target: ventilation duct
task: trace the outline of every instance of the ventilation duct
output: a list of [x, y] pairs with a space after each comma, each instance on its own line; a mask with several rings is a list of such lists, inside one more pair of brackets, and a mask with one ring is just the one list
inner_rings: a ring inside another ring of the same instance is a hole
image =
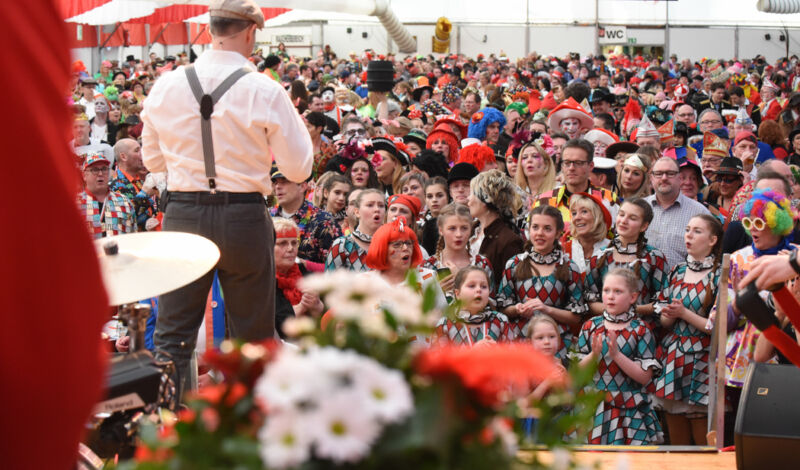
[[760, 11], [768, 13], [787, 14], [800, 13], [800, 0], [758, 0], [757, 9]]

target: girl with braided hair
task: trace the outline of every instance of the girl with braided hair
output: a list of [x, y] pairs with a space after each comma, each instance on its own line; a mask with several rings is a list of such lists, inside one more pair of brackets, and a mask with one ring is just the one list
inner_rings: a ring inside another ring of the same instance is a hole
[[636, 314], [645, 316], [654, 314], [653, 304], [659, 293], [667, 286], [668, 276], [667, 260], [661, 251], [647, 244], [645, 233], [654, 215], [649, 203], [641, 198], [633, 198], [625, 201], [619, 210], [615, 225], [615, 236], [611, 245], [599, 255], [595, 255], [590, 258], [585, 284], [587, 290], [585, 296], [591, 311], [595, 316], [602, 313], [601, 295], [603, 280], [608, 272], [615, 268], [627, 268], [633, 271], [640, 280], [640, 291], [637, 299]]
[[667, 286], [659, 295], [654, 307], [657, 319], [666, 332], [662, 339], [659, 359], [663, 366], [663, 373], [653, 379], [650, 388], [655, 404], [665, 410], [671, 445], [705, 445], [707, 425], [709, 348], [711, 340], [711, 332], [708, 326], [708, 318], [717, 294], [721, 272], [723, 227], [719, 220], [709, 214], [699, 214], [690, 219], [684, 237], [688, 253], [686, 260], [672, 269]]
[[573, 330], [578, 330], [588, 309], [582, 295], [583, 286], [580, 269], [561, 249], [558, 240], [564, 229], [564, 223], [560, 212], [557, 208], [547, 205], [541, 205], [530, 211], [529, 243], [526, 251], [509, 259], [505, 266], [497, 293], [497, 306], [509, 317], [511, 330], [515, 337], [521, 337], [523, 328], [534, 314], [542, 314], [550, 316], [558, 323], [561, 340], [558, 357], [564, 359], [567, 350], [573, 343]]
[[490, 280], [490, 292], [494, 292], [491, 280], [493, 279], [492, 269], [487, 258], [477, 253], [472, 255], [469, 250], [469, 239], [472, 228], [472, 219], [468, 207], [457, 203], [451, 203], [440, 210], [437, 220], [439, 235], [435, 253], [423, 262], [423, 267], [437, 272], [439, 276], [439, 282], [449, 301], [453, 298], [454, 281], [455, 275], [460, 270], [469, 266], [473, 266], [483, 269], [487, 274]]

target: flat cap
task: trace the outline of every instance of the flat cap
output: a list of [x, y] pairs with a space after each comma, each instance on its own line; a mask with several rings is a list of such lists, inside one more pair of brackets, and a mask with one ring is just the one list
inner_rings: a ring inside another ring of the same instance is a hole
[[254, 0], [212, 0], [209, 5], [209, 15], [212, 17], [217, 17], [237, 19], [242, 19], [252, 21], [257, 25], [259, 29], [264, 28], [264, 16], [261, 9]]

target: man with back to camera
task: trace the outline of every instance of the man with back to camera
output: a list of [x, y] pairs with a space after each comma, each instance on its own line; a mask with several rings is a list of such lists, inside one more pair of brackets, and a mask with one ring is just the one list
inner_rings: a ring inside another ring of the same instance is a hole
[[[260, 340], [274, 336], [275, 279], [273, 253], [274, 233], [263, 196], [270, 191], [270, 171], [273, 154], [278, 167], [287, 179], [301, 183], [310, 175], [312, 163], [312, 143], [303, 122], [280, 84], [257, 72], [247, 59], [254, 48], [256, 30], [264, 26], [263, 13], [254, 0], [213, 0], [209, 7], [212, 46], [192, 65], [162, 76], [156, 83], [144, 104], [143, 160], [151, 172], [168, 172], [169, 197], [164, 220], [164, 230], [191, 232], [207, 237], [217, 244], [221, 253], [216, 267], [225, 297], [230, 331], [233, 337], [248, 341]], [[170, 358], [175, 362], [180, 380], [179, 394], [185, 389], [190, 357], [193, 351], [214, 274], [214, 269], [201, 278], [161, 297], [155, 335], [157, 358]], [[211, 109], [206, 93], [218, 99]]]

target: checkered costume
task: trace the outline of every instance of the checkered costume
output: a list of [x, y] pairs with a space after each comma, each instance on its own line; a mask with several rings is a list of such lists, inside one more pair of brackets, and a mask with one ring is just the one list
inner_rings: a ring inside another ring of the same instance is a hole
[[[627, 268], [636, 272], [635, 268], [637, 261], [640, 262], [641, 291], [637, 301], [637, 305], [645, 305], [655, 301], [659, 293], [667, 287], [668, 281], [668, 270], [666, 257], [661, 251], [646, 244], [644, 257], [630, 262], [620, 262], [614, 260], [615, 250], [612, 245], [599, 255], [593, 255], [590, 260], [584, 283], [586, 290], [585, 296], [587, 302], [602, 302], [602, 295], [603, 280], [608, 272], [615, 268]], [[606, 263], [601, 267], [598, 262], [605, 253]]]
[[371, 271], [364, 262], [367, 252], [360, 247], [354, 239], [352, 234], [336, 238], [328, 252], [325, 262], [325, 271], [331, 271], [343, 268], [359, 272]]
[[[588, 444], [617, 445], [642, 445], [663, 441], [663, 434], [656, 415], [651, 406], [650, 399], [642, 385], [625, 375], [616, 363], [607, 357], [608, 347], [604, 339], [602, 354], [594, 380], [596, 389], [606, 392], [605, 398], [598, 406], [593, 423], [593, 428], [588, 437]], [[657, 374], [661, 367], [655, 357], [656, 341], [650, 329], [638, 318], [634, 318], [624, 329], [616, 331], [619, 351], [632, 360], [639, 363], [643, 369], [653, 368]], [[591, 352], [591, 337], [596, 333], [604, 337], [607, 333], [603, 315], [592, 318], [583, 324], [577, 342], [577, 355], [580, 359]]]
[[[94, 239], [127, 233], [136, 232], [136, 220], [133, 206], [127, 198], [117, 192], [109, 191], [106, 197], [105, 205], [85, 190], [79, 193], [77, 197], [77, 204], [88, 229]], [[105, 213], [101, 214], [104, 208]]]
[[471, 346], [476, 344], [480, 341], [488, 338], [497, 342], [513, 341], [514, 337], [509, 327], [509, 320], [504, 314], [491, 310], [487, 310], [485, 319], [481, 322], [472, 323], [460, 319], [454, 320], [446, 317], [442, 317], [437, 324], [432, 343], [447, 343], [455, 345], [460, 345]]
[[[686, 402], [691, 405], [708, 406], [708, 367], [711, 336], [706, 332], [700, 330], [679, 317], [661, 340], [661, 350], [659, 358], [663, 365], [662, 374], [654, 379], [649, 389], [656, 397]], [[669, 279], [669, 285], [661, 292], [655, 305], [656, 314], [660, 314], [662, 308], [676, 300], [682, 301], [683, 306], [703, 317], [708, 318], [713, 301], [707, 309], [702, 307], [709, 293], [715, 299], [720, 281], [720, 270], [710, 271], [696, 283], [687, 283], [684, 279], [688, 269], [686, 264], [682, 263], [674, 268]], [[712, 289], [706, 290], [710, 284]]]
[[[522, 261], [527, 259], [526, 252], [512, 258], [507, 262], [498, 288], [496, 297], [498, 308], [503, 309], [519, 303], [523, 303], [532, 298], [539, 298], [545, 305], [567, 310], [578, 316], [583, 317], [588, 311], [588, 306], [582, 297], [583, 285], [580, 269], [574, 262], [568, 259], [566, 254], [562, 254], [565, 258], [555, 264], [555, 269], [551, 274], [544, 276], [533, 276], [522, 281], [516, 280], [514, 273], [517, 267]], [[561, 336], [561, 348], [557, 354], [558, 358], [564, 358], [568, 349], [572, 347], [574, 340], [574, 336], [567, 325], [559, 324], [559, 332]], [[530, 319], [525, 317], [510, 318], [510, 327], [515, 338], [523, 337], [522, 329]], [[569, 262], [569, 281], [565, 283], [557, 279], [555, 271], [560, 262]]]

